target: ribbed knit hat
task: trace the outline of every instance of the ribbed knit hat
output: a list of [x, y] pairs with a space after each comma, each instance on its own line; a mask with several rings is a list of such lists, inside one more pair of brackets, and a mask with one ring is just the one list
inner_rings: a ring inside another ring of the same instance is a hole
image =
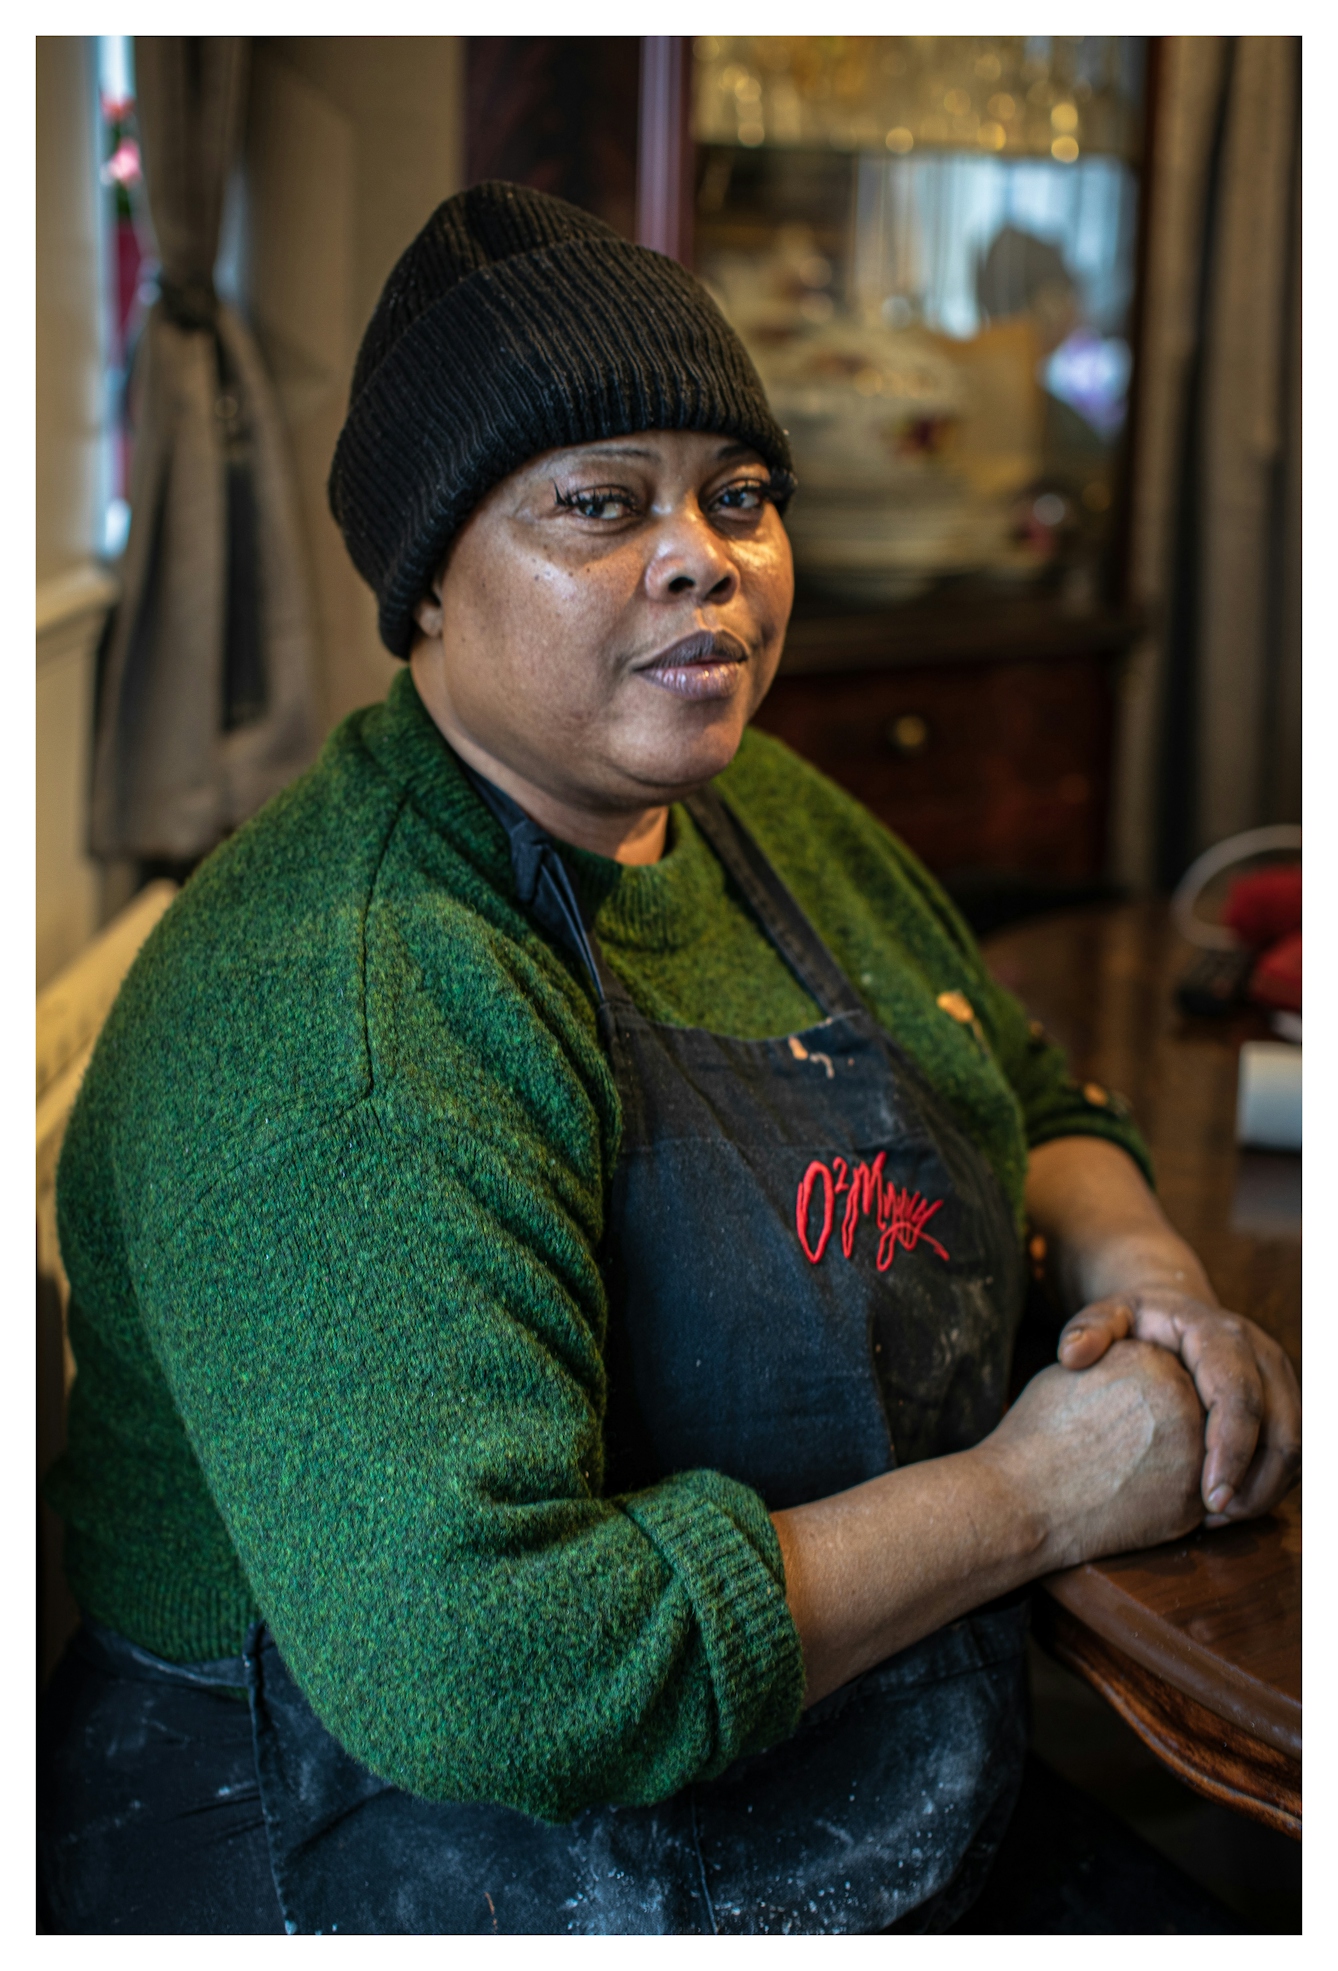
[[453, 535], [490, 488], [527, 460], [548, 449], [644, 430], [716, 431], [752, 446], [777, 476], [782, 502], [793, 485], [790, 448], [739, 339], [701, 284], [673, 260], [627, 241], [593, 216], [559, 199], [505, 182], [483, 182], [441, 204], [392, 270], [363, 339], [329, 479], [329, 501], [353, 561], [378, 596], [380, 637], [397, 657], [410, 654], [416, 604], [426, 594]]

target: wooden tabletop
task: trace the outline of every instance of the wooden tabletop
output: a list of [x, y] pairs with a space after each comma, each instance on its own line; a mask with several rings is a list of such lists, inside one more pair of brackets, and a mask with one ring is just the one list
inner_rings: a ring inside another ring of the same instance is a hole
[[[1254, 1319], [1283, 1344], [1300, 1372], [1300, 1158], [1241, 1152], [1234, 1142], [1237, 1060], [1241, 1040], [1268, 1034], [1263, 1015], [1245, 1014], [1224, 1022], [1185, 1018], [1174, 1005], [1173, 984], [1194, 955], [1172, 931], [1165, 905], [1140, 903], [1069, 911], [997, 934], [984, 944], [989, 965], [1067, 1049], [1075, 1075], [1117, 1089], [1128, 1098], [1155, 1160], [1160, 1198], [1172, 1222], [1198, 1250], [1223, 1304]], [[1052, 1649], [1102, 1691], [1159, 1754], [1197, 1788], [1293, 1833], [1299, 1832], [1301, 1717], [1300, 1622], [1301, 1517], [1299, 1488], [1269, 1517], [1074, 1569], [1046, 1583], [1050, 1598], [1038, 1597], [1038, 1630]]]

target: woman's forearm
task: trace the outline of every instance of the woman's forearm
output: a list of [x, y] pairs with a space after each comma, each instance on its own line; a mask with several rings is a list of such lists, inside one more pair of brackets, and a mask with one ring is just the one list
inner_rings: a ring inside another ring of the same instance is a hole
[[771, 1515], [782, 1547], [788, 1602], [805, 1651], [806, 1705], [975, 1606], [1026, 1582], [1044, 1569], [1046, 1529], [1004, 1469], [977, 1449], [904, 1467], [838, 1495]]
[[1173, 1356], [1141, 1342], [1120, 1342], [1093, 1368], [1078, 1375], [1056, 1365], [1034, 1378], [992, 1433], [972, 1450], [903, 1467], [831, 1498], [772, 1514], [782, 1551], [788, 1604], [804, 1651], [807, 1704], [968, 1611], [1047, 1572], [1098, 1555], [1179, 1536], [1201, 1518], [1202, 1417], [1192, 1384]]
[[1050, 1142], [1031, 1152], [1025, 1197], [1029, 1223], [1046, 1240], [1048, 1269], [1067, 1313], [1112, 1295], [1143, 1288], [1169, 1289], [1213, 1306], [1217, 1299], [1196, 1254], [1172, 1227], [1136, 1165], [1124, 1150], [1099, 1138], [1073, 1136]]

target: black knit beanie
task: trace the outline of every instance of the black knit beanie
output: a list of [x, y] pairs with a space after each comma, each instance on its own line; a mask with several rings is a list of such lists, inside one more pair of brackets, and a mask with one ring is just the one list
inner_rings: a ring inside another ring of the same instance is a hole
[[673, 260], [627, 241], [598, 219], [564, 201], [506, 182], [484, 182], [442, 203], [391, 272], [361, 345], [328, 485], [330, 505], [355, 564], [378, 596], [381, 639], [396, 656], [408, 657], [414, 632], [413, 610], [430, 586], [451, 539], [481, 498], [511, 471], [544, 450], [644, 430], [716, 431], [751, 445], [773, 470], [782, 502], [793, 485], [789, 445], [742, 344], [701, 284]]

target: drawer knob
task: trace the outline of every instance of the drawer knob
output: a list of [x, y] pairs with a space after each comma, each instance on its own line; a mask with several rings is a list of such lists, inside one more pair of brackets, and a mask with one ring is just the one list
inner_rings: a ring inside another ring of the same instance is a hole
[[923, 752], [929, 744], [930, 729], [926, 720], [918, 714], [908, 713], [896, 716], [888, 722], [885, 728], [885, 736], [892, 750], [904, 757], [914, 756]]

